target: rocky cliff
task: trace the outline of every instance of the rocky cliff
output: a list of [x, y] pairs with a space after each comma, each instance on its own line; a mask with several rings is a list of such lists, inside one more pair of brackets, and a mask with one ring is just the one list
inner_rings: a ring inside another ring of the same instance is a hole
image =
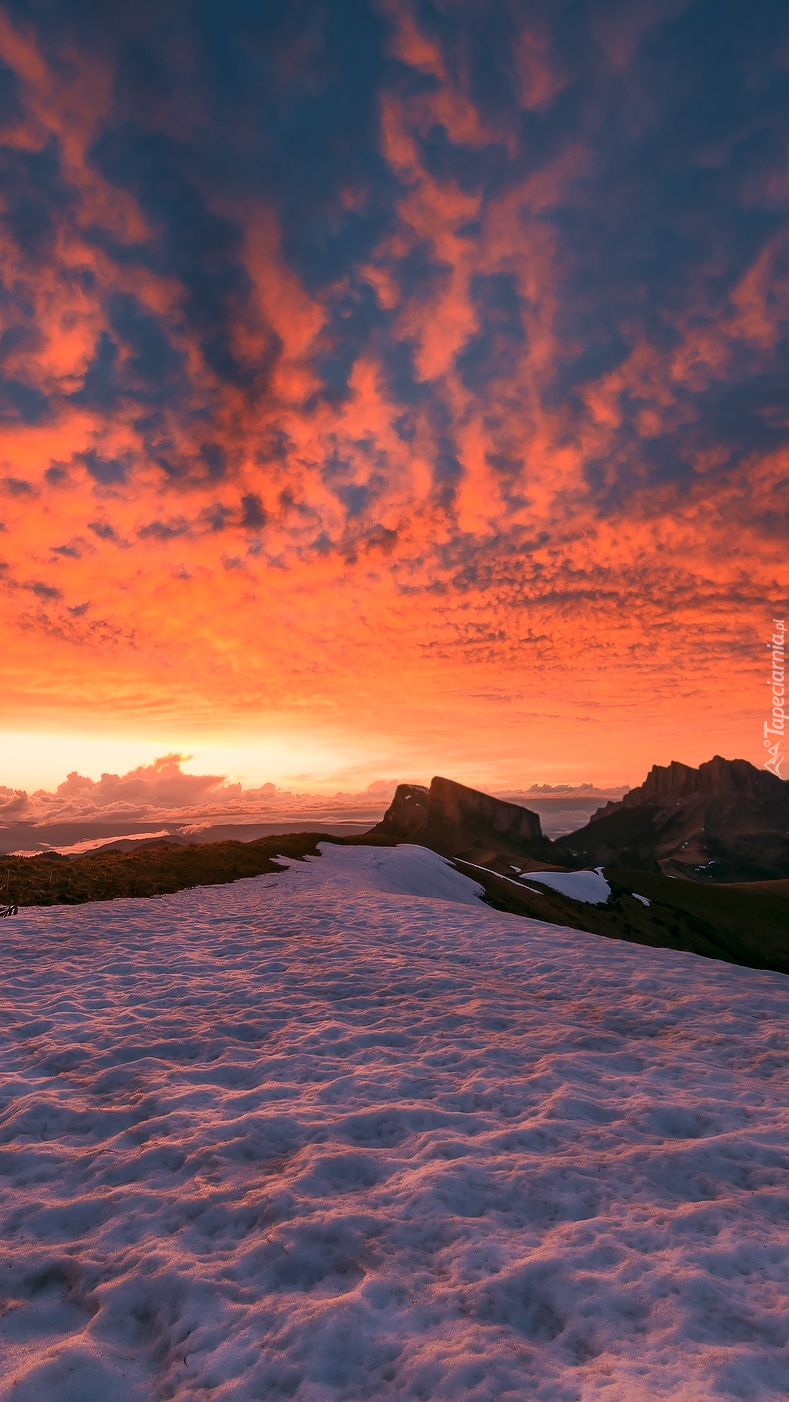
[[668, 806], [699, 797], [726, 803], [732, 802], [750, 805], [762, 812], [774, 808], [776, 819], [785, 812], [789, 788], [786, 783], [767, 770], [757, 768], [746, 760], [729, 760], [717, 756], [695, 769], [673, 760], [668, 766], [653, 766], [642, 785], [629, 791], [622, 800], [609, 803], [596, 811], [589, 822], [594, 822], [614, 811], [646, 805]]
[[674, 761], [669, 766], [654, 766], [641, 786], [630, 791], [622, 800], [600, 807], [586, 826], [555, 843], [556, 859], [569, 861], [649, 869], [696, 880], [747, 881], [789, 876], [789, 783], [745, 760], [729, 760], [716, 756], [696, 769]]
[[441, 777], [435, 777], [429, 789], [416, 785], [399, 784], [392, 803], [381, 821], [372, 832], [429, 847], [447, 856], [480, 847], [492, 847], [503, 852], [550, 861], [551, 842], [543, 836], [539, 816], [522, 806], [504, 801]]
[[[461, 855], [488, 864], [497, 855], [528, 858], [536, 864], [574, 868], [600, 865], [645, 870], [701, 881], [740, 882], [789, 877], [789, 783], [741, 759], [728, 760], [718, 756], [696, 769], [677, 762], [652, 768], [643, 784], [618, 801], [599, 808], [586, 826], [552, 843], [543, 836], [538, 814], [438, 776], [429, 787], [401, 784], [389, 809], [373, 833], [426, 846], [447, 856]], [[485, 858], [473, 854], [485, 850]]]

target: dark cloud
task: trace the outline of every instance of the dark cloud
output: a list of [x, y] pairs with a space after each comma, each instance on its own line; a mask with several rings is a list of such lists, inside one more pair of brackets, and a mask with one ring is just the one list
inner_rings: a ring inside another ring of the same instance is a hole
[[166, 541], [185, 535], [189, 528], [187, 522], [183, 520], [165, 522], [158, 520], [154, 520], [138, 530], [137, 535], [141, 540], [154, 539]]
[[114, 528], [110, 523], [99, 521], [88, 522], [88, 528], [101, 540], [117, 542], [119, 538]]
[[119, 354], [117, 344], [106, 331], [102, 331], [97, 342], [93, 358], [87, 368], [82, 387], [70, 396], [71, 402], [76, 406], [103, 411], [111, 411], [117, 402], [120, 392], [117, 368]]
[[209, 480], [214, 481], [220, 480], [225, 474], [227, 466], [227, 452], [224, 446], [218, 442], [208, 442], [202, 444], [200, 448], [200, 456], [208, 474]]
[[59, 151], [55, 139], [50, 139], [42, 149], [20, 149], [12, 145], [0, 146], [0, 173], [6, 193], [5, 225], [11, 237], [26, 259], [42, 262], [52, 254], [58, 223], [58, 216], [70, 202], [72, 195], [63, 176]]
[[12, 68], [0, 61], [0, 121], [6, 130], [23, 121], [24, 117], [24, 106], [21, 96], [19, 78]]
[[65, 464], [58, 463], [53, 461], [48, 469], [44, 472], [44, 478], [49, 485], [57, 487], [65, 484], [70, 481], [69, 474]]
[[260, 530], [265, 526], [267, 518], [260, 495], [249, 493], [242, 496], [241, 503], [243, 513], [241, 521], [242, 528], [253, 530]]
[[51, 409], [49, 399], [36, 387], [16, 379], [0, 379], [0, 420], [31, 425], [36, 425], [45, 421], [50, 417]]
[[105, 486], [125, 483], [130, 469], [130, 463], [128, 457], [104, 457], [92, 449], [82, 453], [75, 454], [75, 460], [83, 464], [91, 478], [99, 484]]
[[485, 393], [491, 380], [511, 376], [516, 368], [526, 340], [521, 310], [521, 300], [515, 280], [510, 273], [485, 274], [472, 277], [470, 290], [478, 320], [479, 330], [471, 337], [458, 357], [458, 366], [465, 384], [475, 393]]
[[62, 591], [55, 586], [49, 585], [42, 581], [32, 581], [21, 585], [22, 588], [32, 593], [42, 600], [49, 601], [59, 600], [62, 596]]
[[[235, 469], [238, 455], [216, 394], [223, 388], [274, 408], [273, 378], [283, 353], [282, 338], [257, 307], [248, 265], [244, 209], [254, 200], [275, 212], [287, 264], [325, 309], [324, 327], [311, 359], [321, 396], [337, 406], [346, 398], [358, 358], [374, 345], [401, 413], [395, 424], [404, 442], [416, 431], [407, 411], [427, 400], [436, 425], [444, 411], [444, 384], [415, 365], [415, 340], [379, 300], [363, 271], [371, 261], [385, 267], [403, 307], [428, 307], [444, 297], [456, 271], [439, 239], [419, 232], [392, 244], [409, 178], [387, 156], [381, 133], [381, 101], [412, 105], [414, 160], [438, 189], [461, 191], [475, 206], [454, 220], [454, 233], [472, 247], [484, 234], [486, 210], [567, 161], [577, 170], [539, 209], [563, 290], [555, 314], [553, 372], [539, 388], [544, 405], [583, 419], [586, 389], [623, 365], [641, 340], [668, 358], [691, 302], [699, 327], [728, 315], [732, 291], [786, 218], [785, 153], [789, 139], [789, 73], [785, 61], [787, 16], [769, 0], [756, 0], [746, 16], [709, 0], [646, 5], [510, 3], [463, 8], [417, 4], [413, 17], [444, 71], [410, 63], [392, 42], [394, 12], [361, 2], [328, 8], [309, 2], [253, 8], [234, 0], [218, 16], [205, 7], [177, 3], [164, 15], [147, 0], [123, 14], [75, 2], [46, 14], [19, 0], [10, 7], [53, 59], [69, 42], [113, 74], [113, 98], [95, 131], [88, 158], [111, 187], [134, 199], [145, 224], [131, 235], [95, 216], [88, 241], [122, 274], [171, 278], [178, 294], [167, 310], [109, 283], [101, 294], [106, 321], [70, 403], [105, 416], [134, 405], [148, 455], [174, 481], [200, 474], [218, 482]], [[453, 365], [469, 392], [481, 398], [514, 379], [530, 351], [529, 307], [514, 269], [473, 270], [467, 293], [476, 320], [458, 346]], [[763, 428], [789, 371], [789, 339], [783, 333], [766, 352], [736, 357], [724, 378], [746, 411], [724, 422], [723, 390], [676, 387], [691, 403], [697, 438], [732, 434], [734, 453], [787, 438], [784, 428]], [[9, 232], [31, 265], [51, 257], [58, 222], [69, 218], [76, 194], [54, 138], [37, 151], [5, 151]], [[53, 414], [52, 394], [24, 372], [24, 345], [38, 331], [21, 294], [13, 292], [19, 319], [0, 339], [0, 357], [15, 367], [0, 386], [0, 414], [33, 425]], [[626, 465], [641, 433], [637, 399], [622, 391], [619, 488], [629, 490]], [[665, 461], [682, 462], [676, 431], [663, 425], [642, 460], [657, 484], [666, 479]], [[459, 445], [445, 427], [435, 448], [435, 476], [443, 496], [458, 473]], [[130, 462], [90, 451], [81, 460], [103, 486], [127, 481]], [[18, 121], [25, 108], [16, 74], [1, 70], [0, 101]], [[186, 447], [169, 423], [174, 414], [183, 426], [213, 421], [218, 431]], [[186, 345], [196, 348], [209, 378], [198, 385]], [[349, 515], [358, 512], [360, 487], [344, 488]], [[458, 93], [474, 117], [457, 119]], [[523, 220], [524, 256], [533, 238]], [[91, 282], [89, 267], [68, 274]], [[451, 87], [455, 109], [440, 99]]]
[[216, 503], [202, 513], [201, 520], [212, 532], [217, 533], [224, 531], [233, 514], [230, 509], [219, 503]]
[[8, 496], [20, 498], [29, 498], [35, 496], [35, 490], [28, 480], [9, 476], [3, 478], [0, 482], [3, 490]]

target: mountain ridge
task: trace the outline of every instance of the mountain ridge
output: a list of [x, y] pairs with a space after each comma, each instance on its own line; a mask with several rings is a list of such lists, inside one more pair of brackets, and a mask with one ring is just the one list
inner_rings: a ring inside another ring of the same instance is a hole
[[584, 827], [556, 840], [557, 858], [584, 863], [641, 868], [696, 881], [757, 881], [789, 877], [789, 782], [742, 759], [729, 760], [717, 755], [696, 769], [673, 760], [668, 766], [653, 765], [642, 785], [630, 790], [622, 799], [600, 807]]
[[370, 834], [422, 844], [446, 856], [467, 856], [471, 850], [487, 849], [532, 860], [533, 869], [550, 864], [573, 869], [588, 866], [618, 867], [657, 872], [696, 881], [741, 882], [789, 878], [789, 782], [742, 759], [728, 760], [718, 755], [694, 768], [674, 760], [667, 766], [654, 765], [641, 785], [595, 811], [585, 826], [553, 841], [543, 834], [539, 815], [522, 805], [497, 798], [438, 775], [429, 786], [401, 783], [388, 810]]
[[552, 843], [543, 835], [539, 815], [521, 805], [497, 798], [440, 776], [435, 776], [429, 788], [414, 784], [400, 784], [382, 820], [371, 830], [372, 834], [401, 841], [411, 841], [430, 848], [445, 856], [453, 856], [465, 850], [493, 844], [500, 852], [521, 857], [528, 856], [540, 861], [551, 861]]

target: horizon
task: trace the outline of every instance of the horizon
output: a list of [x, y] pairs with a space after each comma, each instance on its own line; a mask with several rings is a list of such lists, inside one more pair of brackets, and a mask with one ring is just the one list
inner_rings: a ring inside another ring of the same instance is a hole
[[[73, 822], [84, 816], [92, 821], [103, 812], [114, 817], [157, 814], [164, 820], [185, 809], [197, 816], [228, 814], [236, 817], [263, 812], [290, 812], [296, 809], [342, 809], [363, 805], [382, 810], [390, 802], [399, 783], [417, 783], [421, 780], [378, 779], [360, 791], [339, 790], [311, 791], [287, 789], [267, 781], [260, 785], [244, 785], [226, 775], [196, 772], [195, 757], [171, 752], [119, 775], [104, 770], [97, 779], [73, 770], [52, 788], [26, 789], [0, 785], [0, 826], [60, 821], [64, 816]], [[609, 797], [626, 793], [628, 786], [607, 785], [602, 788], [586, 782], [575, 785], [532, 784], [529, 788], [512, 787], [498, 790], [496, 795], [539, 799]]]
[[[104, 771], [97, 780], [72, 770], [56, 788], [27, 791], [0, 785], [0, 832], [9, 855], [26, 856], [53, 849], [65, 855], [79, 855], [102, 845], [110, 837], [137, 841], [168, 836], [216, 841], [236, 830], [247, 841], [275, 830], [290, 831], [300, 824], [320, 824], [329, 832], [361, 832], [380, 821], [394, 798], [398, 785], [428, 787], [432, 780], [375, 780], [362, 791], [305, 792], [281, 788], [270, 782], [248, 788], [224, 775], [194, 772], [194, 756], [170, 752], [120, 775]], [[539, 814], [546, 835], [554, 839], [583, 826], [601, 804], [620, 800], [638, 786], [581, 784], [532, 784], [527, 788], [512, 786], [487, 791], [493, 796]], [[16, 845], [27, 838], [34, 846]], [[192, 760], [192, 770], [183, 766]]]

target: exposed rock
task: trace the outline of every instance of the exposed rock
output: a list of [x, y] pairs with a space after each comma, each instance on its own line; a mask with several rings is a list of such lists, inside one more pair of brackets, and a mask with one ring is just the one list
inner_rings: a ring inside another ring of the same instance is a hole
[[392, 803], [381, 821], [371, 832], [419, 843], [446, 856], [480, 846], [515, 855], [550, 861], [551, 843], [543, 836], [539, 815], [519, 805], [504, 801], [441, 777], [432, 780], [429, 790], [417, 785], [399, 785]]
[[697, 880], [737, 881], [762, 880], [789, 876], [789, 783], [745, 760], [729, 760], [716, 756], [696, 769], [677, 762], [652, 768], [644, 783], [620, 800], [598, 809], [585, 827], [562, 838], [555, 844], [556, 860], [577, 861], [587, 865], [605, 865], [653, 870]]
[[538, 814], [438, 776], [429, 786], [400, 785], [384, 818], [372, 832], [402, 841], [413, 841], [446, 855], [469, 857], [469, 851], [484, 850], [491, 855], [486, 863], [506, 874], [507, 867], [495, 862], [496, 855], [525, 858], [537, 865], [571, 868], [602, 866], [646, 870], [701, 881], [742, 882], [789, 877], [789, 783], [743, 760], [729, 760], [716, 756], [696, 769], [674, 761], [669, 766], [654, 766], [642, 785], [596, 811], [586, 826], [552, 843], [543, 835]]
[[746, 760], [729, 760], [716, 756], [696, 769], [673, 760], [668, 766], [654, 765], [642, 785], [629, 791], [622, 800], [608, 803], [593, 814], [590, 823], [621, 809], [653, 805], [663, 806], [701, 795], [720, 800], [741, 800], [755, 804], [760, 810], [777, 804], [779, 812], [784, 810], [789, 792], [786, 782], [766, 770], [757, 768]]
[[429, 790], [421, 785], [399, 784], [393, 799], [382, 820], [371, 831], [405, 840], [427, 827]]

